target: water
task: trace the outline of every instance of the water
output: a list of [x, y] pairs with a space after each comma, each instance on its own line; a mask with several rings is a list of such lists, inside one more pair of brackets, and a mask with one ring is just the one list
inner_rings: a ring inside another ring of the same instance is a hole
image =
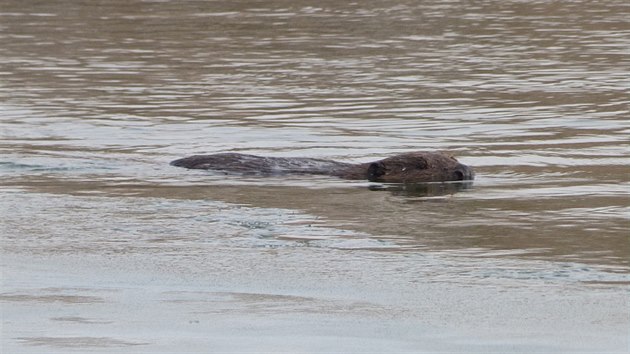
[[[2, 211], [2, 349], [7, 352], [101, 351], [105, 352], [334, 351], [619, 351], [628, 350], [630, 245], [630, 108], [630, 6], [623, 1], [585, 2], [516, 1], [463, 3], [454, 1], [274, 2], [63, 1], [4, 1], [0, 6], [0, 91]], [[478, 172], [473, 185], [439, 184], [402, 187], [311, 176], [259, 178], [188, 171], [167, 165], [173, 159], [197, 153], [239, 152], [273, 156], [301, 156], [361, 163], [412, 150], [447, 150]]]

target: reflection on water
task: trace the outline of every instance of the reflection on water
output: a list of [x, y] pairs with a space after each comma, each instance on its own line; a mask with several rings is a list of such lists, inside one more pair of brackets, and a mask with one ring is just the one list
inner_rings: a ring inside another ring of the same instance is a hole
[[370, 185], [368, 189], [375, 191], [388, 191], [397, 196], [415, 197], [424, 199], [430, 197], [439, 197], [447, 195], [451, 195], [458, 192], [472, 189], [473, 183], [472, 181], [468, 182], [438, 183], [416, 183], [394, 184], [378, 184]]
[[[264, 199], [245, 198], [250, 205], [282, 207], [285, 200], [301, 199], [302, 187], [323, 189], [346, 184], [329, 179], [275, 180], [258, 181], [185, 173], [164, 167], [173, 157], [198, 153], [241, 151], [267, 155], [320, 157], [351, 161], [366, 161], [403, 151], [426, 149], [448, 150], [479, 171], [475, 186], [455, 195], [460, 185], [371, 186], [390, 191], [364, 198], [380, 199], [397, 223], [366, 223], [360, 228], [378, 235], [401, 234], [423, 239], [405, 205], [418, 209], [424, 197], [442, 195], [441, 203], [463, 205], [457, 214], [448, 206], [435, 216], [454, 237], [441, 240], [446, 248], [470, 247], [549, 250], [549, 256], [627, 266], [628, 186], [628, 70], [630, 63], [623, 54], [629, 44], [630, 23], [619, 9], [628, 7], [623, 2], [558, 4], [542, 2], [483, 2], [465, 5], [446, 2], [380, 2], [303, 4], [299, 2], [206, 2], [182, 4], [163, 2], [63, 2], [25, 3], [9, 1], [2, 6], [2, 68], [3, 182], [17, 188], [69, 186], [67, 193], [91, 182], [108, 186], [99, 193], [140, 185], [287, 185], [280, 196], [275, 188]], [[383, 211], [353, 205], [361, 201], [346, 199], [336, 204], [320, 200], [323, 216], [339, 215], [339, 223], [380, 219]], [[289, 205], [300, 210], [312, 210], [311, 201]], [[482, 226], [491, 222], [499, 231], [490, 232]], [[474, 244], [462, 245], [463, 236]], [[209, 193], [211, 200], [225, 196]]]
[[[306, 155], [359, 161], [420, 148], [449, 150], [479, 171], [479, 182], [461, 200], [475, 216], [466, 225], [482, 224], [491, 219], [518, 229], [523, 220], [537, 220], [536, 227], [542, 233], [551, 226], [554, 231], [535, 248], [546, 248], [560, 240], [577, 246], [604, 237], [613, 239], [610, 249], [628, 251], [622, 229], [627, 226], [628, 184], [628, 61], [623, 54], [629, 43], [630, 23], [619, 9], [628, 7], [622, 2], [557, 4], [541, 2], [482, 2], [464, 6], [454, 3], [363, 2], [353, 3], [324, 2], [316, 6], [293, 2], [251, 3], [204, 2], [184, 5], [165, 2], [63, 2], [25, 3], [8, 1], [3, 4], [2, 51], [3, 146], [5, 182], [20, 187], [20, 180], [46, 178], [46, 184], [55, 184], [55, 179], [126, 184], [161, 184], [202, 182], [205, 176], [171, 172], [161, 165], [175, 156], [200, 152], [245, 151], [287, 156]], [[423, 189], [445, 187], [386, 187], [398, 196], [424, 194]], [[567, 233], [550, 225], [561, 214]], [[314, 180], [305, 183], [324, 188], [328, 181]], [[505, 234], [506, 241], [520, 236], [521, 231]], [[463, 223], [464, 215], [458, 215], [454, 228]], [[593, 225], [581, 225], [587, 213]], [[216, 178], [207, 183], [223, 184]], [[398, 233], [396, 226], [386, 233]]]
[[[299, 1], [4, 1], [0, 7], [0, 96], [2, 211], [10, 231], [3, 238], [4, 252], [48, 255], [72, 253], [118, 256], [135, 252], [166, 259], [192, 274], [207, 258], [216, 259], [225, 275], [239, 271], [234, 265], [260, 267], [255, 261], [293, 264], [294, 258], [270, 258], [268, 251], [286, 248], [298, 250], [303, 264], [317, 264], [323, 248], [364, 269], [372, 269], [366, 260], [399, 269], [413, 268], [424, 280], [462, 284], [491, 282], [505, 286], [543, 282], [623, 284], [630, 269], [629, 87], [630, 9], [624, 0], [600, 2], [482, 1], [467, 3], [447, 1], [324, 1], [316, 4]], [[477, 172], [474, 184], [379, 185], [310, 176], [262, 178], [213, 175], [203, 171], [186, 171], [167, 165], [174, 158], [201, 153], [238, 152], [272, 156], [294, 156], [365, 162], [412, 150], [446, 150]], [[371, 280], [420, 281], [408, 275], [374, 271]], [[334, 270], [364, 279], [358, 271], [330, 266]], [[325, 275], [324, 279], [342, 279], [338, 273], [309, 269]], [[301, 269], [294, 279], [309, 279], [309, 273]]]
[[[627, 279], [624, 267], [589, 266], [572, 262], [556, 263], [516, 260], [510, 259], [540, 251], [525, 247], [506, 249], [479, 246], [469, 239], [457, 241], [449, 240], [452, 236], [472, 238], [458, 229], [459, 224], [445, 225], [434, 218], [444, 214], [443, 208], [459, 209], [434, 199], [426, 199], [426, 206], [421, 206], [423, 217], [419, 213], [414, 216], [414, 229], [421, 229], [424, 236], [403, 229], [399, 233], [374, 237], [373, 233], [349, 230], [348, 224], [336, 224], [327, 217], [299, 212], [294, 209], [250, 207], [209, 200], [203, 197], [212, 194], [199, 191], [197, 197], [167, 198], [168, 194], [177, 193], [179, 188], [169, 188], [149, 192], [163, 197], [117, 198], [98, 196], [69, 196], [62, 194], [37, 194], [5, 193], [6, 201], [13, 205], [24, 205], [23, 209], [6, 215], [4, 224], [15, 233], [5, 236], [3, 246], [7, 251], [41, 254], [72, 255], [76, 253], [133, 257], [158, 255], [154, 263], [167, 263], [189, 274], [213, 274], [218, 263], [222, 265], [222, 276], [243, 271], [242, 262], [254, 262], [256, 271], [265, 274], [276, 266], [263, 261], [255, 262], [251, 259], [234, 262], [236, 255], [245, 251], [250, 258], [259, 258], [272, 249], [278, 252], [274, 257], [290, 263], [296, 252], [307, 257], [313, 251], [314, 260], [302, 259], [300, 269], [291, 270], [297, 274], [314, 272], [332, 275], [348, 272], [347, 263], [337, 264], [331, 259], [325, 268], [314, 270], [309, 264], [321, 262], [321, 250], [334, 250], [339, 258], [355, 264], [357, 273], [380, 262], [380, 269], [368, 273], [376, 276], [394, 266], [419, 268], [395, 275], [402, 284], [419, 279], [430, 279], [464, 284], [485, 283], [536, 286], [531, 280], [545, 279], [549, 282], [610, 282], [623, 283]], [[366, 192], [335, 190], [346, 200], [355, 200], [364, 196]], [[388, 213], [392, 207], [375, 203], [384, 193], [368, 193], [370, 202]], [[394, 224], [381, 217], [371, 222], [389, 227]], [[324, 208], [323, 200], [308, 198], [315, 205]], [[361, 219], [353, 227], [358, 229], [374, 227], [358, 224], [366, 220]], [[32, 215], [39, 215], [38, 223], [28, 223]], [[485, 238], [502, 236], [486, 231]], [[252, 194], [266, 191], [246, 188]], [[446, 251], [441, 243], [448, 243]], [[229, 193], [244, 189], [239, 187]], [[288, 199], [289, 204], [298, 203]]]

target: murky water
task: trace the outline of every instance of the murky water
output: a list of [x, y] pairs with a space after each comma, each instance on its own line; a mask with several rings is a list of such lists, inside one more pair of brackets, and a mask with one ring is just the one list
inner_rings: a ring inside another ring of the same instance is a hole
[[[630, 5], [620, 0], [595, 2], [501, 1], [380, 1], [307, 3], [302, 1], [3, 1], [0, 5], [0, 89], [3, 277], [2, 302], [2, 346], [10, 352], [82, 349], [109, 351], [332, 351], [517, 351], [628, 350], [628, 288], [630, 265]], [[318, 157], [361, 163], [412, 150], [447, 150], [478, 172], [474, 184], [386, 185], [308, 176], [261, 178], [221, 175], [172, 167], [167, 162], [187, 155], [228, 151], [274, 156]]]

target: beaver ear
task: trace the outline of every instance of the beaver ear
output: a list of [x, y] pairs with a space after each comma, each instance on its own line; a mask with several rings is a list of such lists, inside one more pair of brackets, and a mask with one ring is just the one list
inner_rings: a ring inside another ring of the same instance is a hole
[[385, 173], [386, 168], [384, 164], [379, 162], [374, 162], [369, 165], [367, 173], [369, 182], [370, 181], [378, 181], [379, 177], [383, 176]]
[[427, 169], [428, 167], [428, 163], [426, 159], [424, 158], [419, 158], [417, 162], [416, 163], [416, 167], [419, 169]]

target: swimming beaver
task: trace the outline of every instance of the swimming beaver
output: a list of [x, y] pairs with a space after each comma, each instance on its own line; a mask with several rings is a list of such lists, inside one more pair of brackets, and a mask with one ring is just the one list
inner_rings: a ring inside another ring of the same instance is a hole
[[172, 161], [170, 165], [194, 169], [204, 169], [249, 174], [275, 175], [284, 174], [303, 174], [336, 176], [344, 179], [357, 180], [365, 179], [375, 182], [402, 183], [452, 181], [471, 180], [475, 177], [472, 168], [459, 163], [454, 157], [440, 152], [408, 152], [369, 163], [354, 164], [314, 158], [296, 158], [264, 157], [235, 153], [223, 153], [208, 155], [196, 155]]

